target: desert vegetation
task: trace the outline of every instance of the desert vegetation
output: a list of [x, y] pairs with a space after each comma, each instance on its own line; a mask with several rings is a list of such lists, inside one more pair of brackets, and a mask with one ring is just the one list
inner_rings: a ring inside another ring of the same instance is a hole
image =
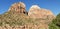
[[52, 23], [49, 24], [49, 29], [60, 29], [60, 13], [55, 17], [57, 18], [53, 19]]

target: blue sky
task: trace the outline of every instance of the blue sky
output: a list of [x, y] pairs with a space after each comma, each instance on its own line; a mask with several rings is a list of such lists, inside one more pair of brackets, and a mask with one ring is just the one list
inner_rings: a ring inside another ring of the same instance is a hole
[[24, 2], [26, 5], [26, 10], [29, 11], [29, 8], [33, 5], [37, 5], [41, 7], [42, 8], [48, 9], [52, 11], [54, 14], [54, 15], [58, 15], [56, 14], [60, 13], [60, 0], [0, 0], [0, 14], [2, 14], [8, 11], [9, 7], [14, 3], [19, 2]]

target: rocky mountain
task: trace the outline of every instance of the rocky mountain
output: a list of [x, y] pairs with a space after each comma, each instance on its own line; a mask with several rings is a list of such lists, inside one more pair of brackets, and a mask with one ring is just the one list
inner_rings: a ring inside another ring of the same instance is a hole
[[[51, 23], [51, 22], [55, 17], [53, 13], [49, 10], [41, 8], [37, 5], [32, 5], [28, 13], [28, 16], [31, 18], [38, 18], [43, 19], [39, 21], [43, 22], [41, 24], [41, 26], [45, 27], [43, 26], [46, 26], [48, 27], [48, 24]], [[43, 24], [43, 25], [42, 26], [42, 24]], [[47, 28], [46, 27], [46, 29], [47, 29]]]
[[9, 12], [7, 12], [4, 14], [0, 15], [0, 29], [49, 29], [49, 28], [48, 24], [51, 23], [51, 22], [55, 17], [53, 13], [49, 10], [41, 8], [37, 5], [32, 5], [28, 12], [26, 11], [26, 7], [24, 3], [23, 2], [20, 2], [12, 4], [8, 11]]
[[49, 10], [38, 7], [40, 6], [35, 5], [31, 6], [31, 7], [28, 13], [28, 16], [31, 16], [33, 18], [44, 18], [48, 16], [53, 16], [54, 18], [54, 14]]
[[23, 2], [20, 2], [12, 4], [8, 11], [16, 11], [13, 13], [27, 13], [25, 4]]
[[41, 8], [37, 5], [32, 5], [28, 13], [28, 17], [29, 16], [32, 18], [37, 18], [48, 19], [48, 21], [53, 21], [51, 20], [55, 18], [55, 17], [53, 13], [49, 10]]

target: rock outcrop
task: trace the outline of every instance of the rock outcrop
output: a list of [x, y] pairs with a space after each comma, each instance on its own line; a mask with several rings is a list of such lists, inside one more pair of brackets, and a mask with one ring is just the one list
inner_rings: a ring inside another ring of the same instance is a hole
[[[23, 27], [18, 26], [20, 27], [19, 29], [21, 28], [22, 29], [22, 28], [25, 29], [26, 28], [26, 29], [30, 29], [31, 27], [32, 29], [48, 29], [48, 25], [55, 17], [54, 14], [50, 10], [44, 9], [39, 7], [38, 5], [33, 5], [30, 9], [29, 12], [26, 11], [26, 7], [25, 4], [23, 2], [14, 3], [12, 6], [9, 8], [9, 12], [4, 15], [4, 21], [7, 18], [9, 20], [8, 22], [12, 22], [13, 23], [14, 22], [15, 23], [16, 22], [17, 25], [17, 22], [18, 22], [18, 24], [24, 24]], [[23, 14], [29, 14], [25, 16], [25, 15], [23, 15]], [[12, 26], [11, 28], [13, 28]], [[16, 28], [15, 26], [14, 28]], [[23, 13], [23, 14], [20, 13]], [[17, 14], [17, 13], [19, 13]], [[7, 17], [5, 18], [5, 17]], [[10, 20], [12, 20], [10, 21]], [[28, 22], [26, 23], [26, 22]], [[8, 14], [8, 15], [7, 14]], [[9, 20], [10, 19], [10, 20]], [[30, 23], [29, 23], [30, 22]], [[24, 25], [25, 25], [25, 26]], [[1, 27], [2, 28], [2, 27]], [[5, 27], [4, 27], [5, 28]]]
[[48, 17], [50, 18], [51, 16], [51, 18], [54, 17], [53, 13], [49, 10], [38, 7], [40, 6], [34, 5], [30, 8], [30, 9], [28, 13], [28, 17], [29, 16], [32, 18], [44, 18], [44, 19]]
[[14, 11], [16, 13], [26, 13], [26, 7], [24, 3], [23, 2], [20, 2], [16, 3], [12, 4], [12, 5], [9, 9], [9, 11]]
[[43, 28], [44, 29], [48, 29], [48, 24], [52, 22], [52, 21], [55, 17], [53, 13], [49, 10], [38, 7], [40, 6], [34, 5], [30, 8], [30, 9], [28, 13], [28, 16], [31, 18], [40, 18], [40, 23], [41, 21], [40, 26], [41, 29]]

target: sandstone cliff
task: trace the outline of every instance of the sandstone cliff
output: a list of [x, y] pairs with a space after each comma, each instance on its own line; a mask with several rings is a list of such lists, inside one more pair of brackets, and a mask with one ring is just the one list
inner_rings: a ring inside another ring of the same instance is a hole
[[20, 2], [12, 4], [8, 11], [14, 11], [14, 13], [27, 13], [25, 4], [23, 2]]
[[34, 5], [30, 8], [30, 9], [28, 13], [28, 16], [31, 16], [33, 18], [44, 18], [49, 16], [53, 16], [54, 18], [54, 14], [49, 10], [38, 7], [40, 6]]
[[[27, 13], [26, 8], [26, 7], [24, 3], [23, 2], [20, 2], [12, 4], [7, 13], [6, 13], [2, 15], [0, 15], [0, 29], [49, 29], [49, 28], [48, 24], [51, 23], [51, 22], [55, 17], [53, 13], [49, 10], [41, 8], [37, 5], [35, 5], [31, 6], [31, 7]], [[27, 14], [29, 15], [26, 15]]]
[[40, 26], [41, 28], [48, 29], [48, 24], [51, 23], [51, 22], [55, 17], [53, 13], [49, 10], [41, 8], [37, 5], [32, 5], [28, 13], [28, 16], [31, 18], [40, 18], [40, 23], [41, 21]]

